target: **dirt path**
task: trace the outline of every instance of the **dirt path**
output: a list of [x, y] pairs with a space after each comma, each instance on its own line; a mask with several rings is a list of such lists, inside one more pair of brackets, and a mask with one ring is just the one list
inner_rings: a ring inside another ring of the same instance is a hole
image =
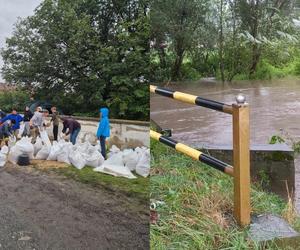
[[120, 249], [149, 249], [148, 205], [140, 203], [136, 200], [131, 200], [123, 194], [117, 194], [98, 188], [94, 188], [54, 174], [45, 173], [31, 168], [23, 168], [10, 166], [0, 170], [0, 249], [10, 250], [19, 249], [25, 250], [29, 249], [42, 250], [52, 249], [59, 250]]

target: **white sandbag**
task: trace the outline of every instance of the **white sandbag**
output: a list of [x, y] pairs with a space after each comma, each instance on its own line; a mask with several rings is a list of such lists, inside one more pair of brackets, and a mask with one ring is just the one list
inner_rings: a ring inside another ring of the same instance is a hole
[[114, 155], [120, 152], [120, 150], [117, 146], [113, 145], [112, 146], [109, 151], [108, 156], [108, 158], [110, 158]]
[[23, 154], [27, 154], [29, 157], [29, 159], [33, 159], [34, 157], [34, 147], [32, 143], [31, 142], [31, 138], [27, 137], [22, 137], [22, 139], [18, 141], [15, 145]]
[[86, 161], [84, 157], [80, 151], [78, 150], [74, 150], [76, 151], [71, 150], [70, 152], [69, 159], [71, 164], [78, 169], [82, 169], [86, 164]]
[[123, 151], [123, 163], [124, 163], [126, 167], [128, 167], [130, 171], [134, 171], [136, 168], [139, 158], [138, 153], [135, 151], [131, 149], [129, 151], [128, 149]]
[[111, 157], [108, 160], [104, 161], [103, 166], [102, 164], [103, 170], [101, 167], [100, 169], [96, 168], [95, 171], [102, 172], [113, 175], [114, 176], [125, 177], [131, 179], [132, 179], [136, 178], [127, 167], [124, 166], [123, 161], [123, 153], [121, 152], [115, 154]]
[[18, 159], [21, 154], [22, 156], [22, 151], [20, 151], [20, 150], [16, 145], [14, 146], [10, 149], [10, 151], [8, 155], [8, 161], [14, 164], [17, 164]]
[[51, 146], [51, 142], [49, 138], [46, 130], [42, 130], [41, 132], [40, 130], [40, 135], [42, 142], [50, 148]]
[[7, 147], [6, 145], [2, 147], [0, 153], [7, 155], [9, 152], [9, 150], [8, 145]]
[[59, 153], [61, 149], [61, 145], [58, 142], [54, 141], [49, 154], [47, 158], [47, 160], [54, 161], [58, 160], [57, 159], [58, 153]]
[[140, 176], [147, 177], [150, 173], [150, 149], [148, 149], [144, 151], [144, 152], [141, 156], [137, 164], [136, 169], [136, 173], [140, 175]]
[[46, 160], [48, 157], [51, 150], [51, 145], [49, 148], [46, 144], [42, 146], [41, 151], [40, 149], [35, 157], [35, 159], [40, 160]]
[[[7, 155], [1, 152], [0, 153], [0, 167], [4, 167], [4, 166], [6, 163], [7, 159]], [[2, 149], [1, 150], [2, 152]]]
[[20, 127], [18, 135], [21, 135], [21, 137], [23, 133], [25, 128], [25, 123], [24, 123], [20, 125]]
[[15, 145], [17, 140], [15, 136], [10, 136], [9, 138], [8, 145], [9, 150], [10, 149]]
[[41, 150], [43, 146], [42, 139], [39, 137], [38, 136], [34, 145], [34, 155], [36, 156], [37, 153]]
[[87, 154], [84, 154], [86, 161], [86, 165], [94, 168], [98, 167], [102, 165], [104, 161], [104, 159], [102, 155], [97, 149], [98, 148], [93, 147], [88, 150]]
[[73, 145], [71, 144], [73, 143], [68, 142], [67, 141], [58, 153], [57, 156], [57, 161], [59, 162], [68, 163], [66, 164], [71, 164], [69, 158], [70, 153]]

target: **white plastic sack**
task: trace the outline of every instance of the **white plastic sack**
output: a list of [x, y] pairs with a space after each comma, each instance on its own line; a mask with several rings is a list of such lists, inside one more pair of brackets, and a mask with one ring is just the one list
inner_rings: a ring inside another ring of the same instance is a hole
[[46, 130], [42, 130], [41, 132], [40, 130], [40, 135], [42, 142], [50, 148], [51, 147], [51, 143]]
[[35, 157], [35, 159], [42, 160], [46, 160], [48, 157], [51, 150], [51, 145], [49, 148], [46, 144], [42, 146], [41, 151], [40, 149]]
[[9, 137], [8, 146], [10, 150], [16, 143], [16, 141], [17, 141], [15, 136], [11, 136]]
[[123, 163], [124, 163], [126, 167], [128, 167], [130, 171], [134, 171], [136, 168], [139, 158], [138, 153], [135, 151], [131, 149], [129, 150], [124, 150], [123, 153]]
[[57, 159], [57, 157], [61, 149], [61, 146], [58, 142], [54, 141], [49, 154], [47, 158], [47, 160], [54, 161], [58, 160]]
[[110, 158], [114, 155], [120, 152], [120, 150], [117, 146], [113, 145], [112, 146], [109, 151], [108, 156], [108, 158]]
[[20, 125], [20, 127], [18, 135], [22, 136], [23, 133], [25, 128], [25, 123], [24, 123]]
[[136, 169], [136, 173], [140, 175], [140, 176], [147, 177], [150, 173], [150, 149], [146, 149], [142, 154], [137, 164]]
[[10, 149], [10, 151], [8, 155], [8, 161], [14, 164], [18, 164], [17, 163], [19, 157], [22, 153], [22, 151], [20, 151], [20, 150], [16, 145], [14, 146]]
[[27, 137], [22, 137], [22, 139], [18, 141], [15, 145], [18, 149], [20, 151], [23, 153], [28, 155], [30, 160], [34, 158], [33, 153], [34, 155], [34, 147], [32, 143], [31, 142], [31, 138]]
[[71, 164], [78, 169], [82, 169], [86, 164], [86, 160], [85, 160], [83, 155], [82, 154], [79, 150], [74, 150], [76, 151], [71, 150], [70, 152], [69, 159]]
[[132, 179], [136, 178], [127, 167], [124, 166], [123, 161], [123, 153], [121, 152], [115, 154], [107, 160], [105, 161], [101, 167], [94, 169], [94, 171], [101, 172], [102, 172], [113, 175], [114, 176], [126, 177], [127, 178]]
[[1, 152], [0, 153], [0, 167], [4, 167], [5, 163], [6, 165], [7, 155]]
[[71, 144], [73, 143], [68, 142], [67, 141], [58, 153], [57, 156], [57, 161], [59, 162], [68, 163], [66, 164], [71, 164], [69, 158], [70, 153], [73, 145]]
[[41, 150], [43, 146], [42, 140], [39, 136], [36, 140], [36, 141], [34, 145], [34, 155], [36, 156], [37, 153]]
[[88, 150], [87, 154], [84, 154], [86, 161], [86, 165], [94, 168], [98, 167], [102, 165], [104, 161], [104, 159], [102, 155], [97, 149], [98, 148], [93, 147]]
[[0, 152], [3, 154], [7, 155], [9, 153], [9, 149], [6, 145], [2, 147]]

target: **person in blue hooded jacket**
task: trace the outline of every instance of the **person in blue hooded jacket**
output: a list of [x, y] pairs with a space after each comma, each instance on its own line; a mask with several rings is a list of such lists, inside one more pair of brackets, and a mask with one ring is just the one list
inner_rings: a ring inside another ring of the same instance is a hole
[[109, 117], [109, 112], [108, 108], [102, 108], [98, 111], [100, 111], [100, 120], [97, 132], [97, 137], [100, 141], [101, 149], [101, 154], [102, 154], [105, 159], [106, 157], [106, 150], [105, 146], [106, 142], [106, 138], [110, 136], [110, 126]]

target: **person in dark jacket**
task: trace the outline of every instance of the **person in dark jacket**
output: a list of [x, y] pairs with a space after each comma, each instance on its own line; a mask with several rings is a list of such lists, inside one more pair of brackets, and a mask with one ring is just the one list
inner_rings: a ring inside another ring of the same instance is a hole
[[6, 116], [0, 120], [0, 125], [5, 122], [9, 120], [10, 121], [14, 123], [14, 125], [12, 127], [13, 132], [16, 137], [17, 138], [20, 127], [20, 123], [23, 121], [23, 117], [19, 114], [18, 114], [16, 109], [14, 108], [13, 107], [11, 114], [10, 114]]
[[53, 133], [54, 139], [56, 142], [58, 137], [59, 121], [59, 114], [56, 107], [55, 106], [51, 108], [52, 115], [50, 116], [52, 116], [51, 121], [53, 124]]
[[101, 153], [103, 156], [105, 160], [106, 157], [106, 138], [110, 136], [110, 126], [109, 117], [109, 112], [108, 108], [102, 108], [98, 111], [100, 111], [100, 120], [96, 136], [100, 141], [101, 149]]
[[63, 122], [63, 128], [62, 133], [66, 135], [70, 135], [70, 140], [74, 146], [76, 144], [76, 140], [79, 133], [81, 129], [81, 126], [79, 122], [72, 118], [61, 118], [61, 119]]
[[31, 134], [30, 125], [30, 121], [33, 116], [33, 114], [30, 110], [28, 106], [26, 106], [24, 113], [23, 122], [24, 120], [24, 130], [22, 134], [22, 137], [26, 136], [30, 136]]

